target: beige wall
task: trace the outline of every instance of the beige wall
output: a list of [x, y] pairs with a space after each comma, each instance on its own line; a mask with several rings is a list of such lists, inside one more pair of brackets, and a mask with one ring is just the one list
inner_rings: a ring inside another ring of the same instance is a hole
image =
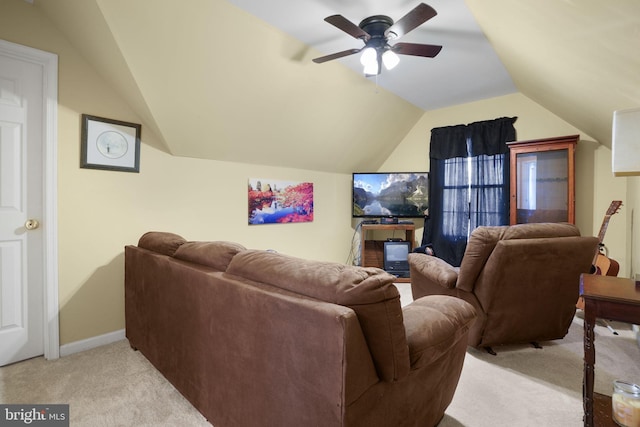
[[627, 192], [624, 208], [627, 213], [627, 220], [625, 226], [625, 231], [628, 235], [626, 251], [630, 266], [628, 277], [640, 279], [640, 177], [616, 178], [628, 181]]
[[[429, 170], [428, 145], [431, 129], [435, 127], [470, 123], [475, 121], [488, 120], [500, 117], [519, 117], [515, 123], [518, 140], [527, 140], [567, 135], [579, 134], [581, 138], [576, 151], [576, 223], [584, 235], [597, 235], [605, 213], [611, 201], [615, 199], [624, 200], [626, 195], [626, 178], [614, 178], [611, 172], [611, 150], [598, 143], [592, 138], [537, 104], [522, 94], [514, 94], [424, 113], [422, 118], [382, 166], [380, 170], [389, 171]], [[624, 209], [611, 220], [605, 238], [605, 243], [610, 252], [609, 256], [617, 260], [621, 265], [621, 271], [628, 275], [629, 263], [626, 247], [626, 212]], [[419, 241], [422, 236], [422, 228], [415, 232]]]
[[[348, 239], [350, 233], [348, 203], [348, 177], [300, 170], [275, 168], [174, 157], [143, 144], [140, 175], [78, 169], [75, 163], [60, 173], [60, 274], [61, 330], [64, 343], [123, 328], [123, 245], [135, 243], [141, 234], [149, 230], [171, 231], [193, 240], [231, 240], [252, 248], [269, 249], [304, 257], [345, 262], [349, 252]], [[315, 214], [313, 223], [247, 226], [247, 181], [248, 177], [310, 181], [314, 183]], [[80, 153], [74, 145], [61, 157], [76, 159]], [[75, 130], [70, 132], [70, 138], [76, 140], [80, 137]]]
[[[1, 0], [0, 5], [0, 38], [50, 52], [59, 55], [58, 192], [60, 342], [66, 344], [124, 328], [123, 273], [123, 247], [136, 243], [141, 234], [149, 230], [173, 231], [193, 240], [233, 240], [252, 248], [270, 249], [307, 258], [345, 262], [350, 252], [350, 239], [353, 232], [350, 221], [350, 176], [304, 170], [173, 157], [152, 147], [160, 146], [143, 122], [140, 174], [80, 169], [80, 117], [82, 113], [139, 123], [140, 119], [113, 91], [39, 12], [23, 0]], [[262, 178], [314, 182], [315, 221], [309, 223], [248, 226], [247, 178]]]

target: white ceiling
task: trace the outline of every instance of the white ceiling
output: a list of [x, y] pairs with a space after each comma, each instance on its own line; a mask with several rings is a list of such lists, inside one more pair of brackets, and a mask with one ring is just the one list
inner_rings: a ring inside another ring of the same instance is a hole
[[[396, 41], [441, 45], [444, 49], [434, 58], [424, 58], [402, 55], [400, 64], [391, 71], [384, 70], [378, 77], [368, 77], [381, 86], [424, 110], [431, 110], [513, 93], [517, 91], [507, 71], [463, 0], [431, 0], [426, 3], [437, 11], [438, 15]], [[363, 43], [324, 21], [325, 17], [339, 13], [357, 26], [364, 18], [375, 15], [386, 15], [397, 21], [420, 3], [403, 0], [364, 0], [347, 2], [338, 0], [273, 0], [269, 1], [245, 0], [228, 0], [232, 3], [285, 32], [325, 55], [353, 48], [361, 48]], [[361, 75], [362, 67], [357, 54], [337, 60]], [[326, 64], [317, 64], [320, 68]]]

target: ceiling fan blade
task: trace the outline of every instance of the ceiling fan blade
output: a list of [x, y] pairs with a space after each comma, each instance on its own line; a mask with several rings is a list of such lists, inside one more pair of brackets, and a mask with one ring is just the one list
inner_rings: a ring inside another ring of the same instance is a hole
[[332, 60], [351, 55], [357, 53], [361, 51], [361, 49], [350, 49], [348, 50], [347, 50], [335, 53], [321, 57], [315, 58], [312, 61], [316, 63], [323, 63]]
[[333, 15], [323, 19], [327, 22], [331, 24], [355, 38], [364, 40], [366, 43], [371, 37], [368, 33], [363, 30], [358, 26], [347, 19], [341, 15]]
[[409, 43], [405, 43], [399, 42], [392, 46], [391, 50], [397, 54], [410, 55], [414, 56], [427, 57], [431, 58], [436, 56], [441, 50], [443, 46], [422, 44]]
[[401, 18], [385, 31], [385, 36], [391, 39], [396, 39], [401, 37], [435, 16], [438, 14], [431, 6], [421, 3], [403, 17]]

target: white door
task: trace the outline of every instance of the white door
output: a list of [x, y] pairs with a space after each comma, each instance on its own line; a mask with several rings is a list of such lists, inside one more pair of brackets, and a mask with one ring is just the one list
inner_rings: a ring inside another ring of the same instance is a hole
[[43, 231], [47, 225], [44, 221], [44, 173], [45, 131], [44, 127], [46, 82], [45, 69], [42, 64], [9, 54], [0, 50], [0, 366], [44, 354], [47, 310], [45, 304], [45, 248]]

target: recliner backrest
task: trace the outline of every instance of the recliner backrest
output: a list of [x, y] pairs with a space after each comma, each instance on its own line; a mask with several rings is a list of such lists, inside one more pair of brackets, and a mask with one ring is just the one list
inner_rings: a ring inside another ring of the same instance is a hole
[[533, 223], [529, 224], [518, 224], [510, 226], [485, 226], [477, 227], [470, 236], [461, 264], [456, 287], [472, 293], [479, 275], [500, 240], [506, 240], [567, 237], [574, 236], [580, 236], [580, 231], [575, 225], [567, 223]]

